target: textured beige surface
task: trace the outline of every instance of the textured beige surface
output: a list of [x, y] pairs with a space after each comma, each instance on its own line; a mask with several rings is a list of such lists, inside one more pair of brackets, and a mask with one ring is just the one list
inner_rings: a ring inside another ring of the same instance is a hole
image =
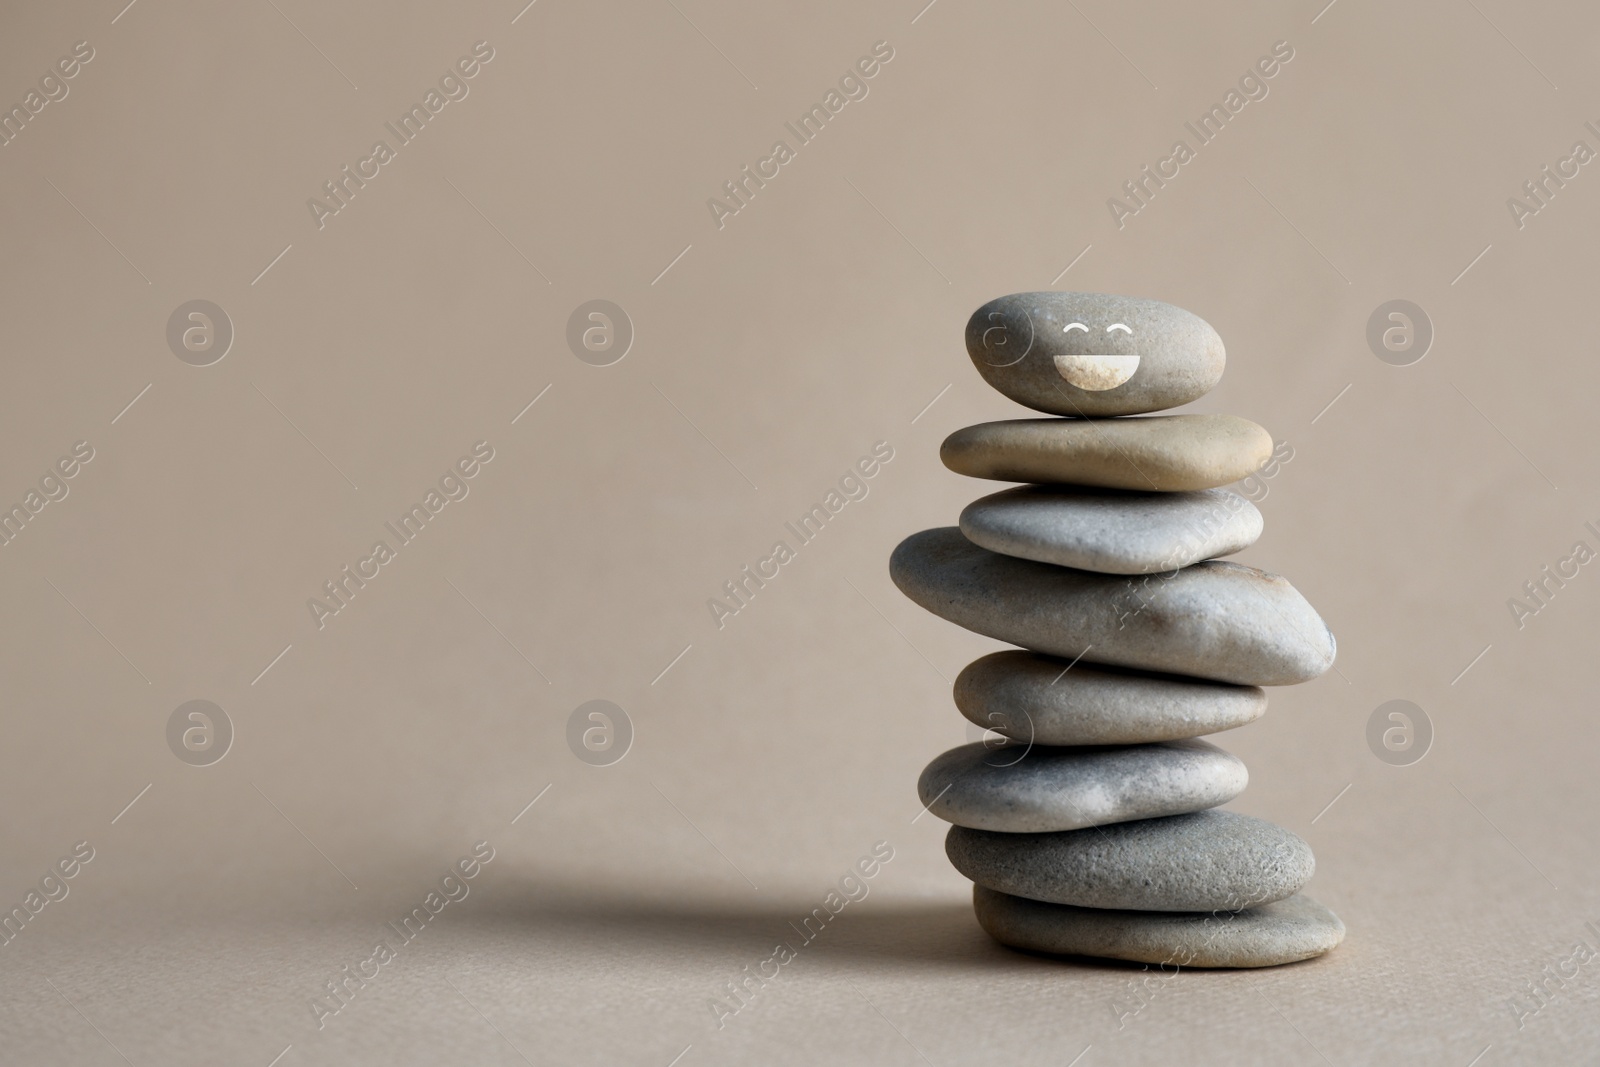
[[[1600, 1039], [1600, 971], [1567, 963], [1600, 914], [1596, 759], [1600, 570], [1547, 580], [1600, 520], [1593, 343], [1600, 177], [1587, 165], [1518, 229], [1505, 201], [1594, 135], [1600, 14], [1583, 5], [1442, 4], [1152, 4], [898, 4], [562, 3], [397, 4], [119, 2], [8, 5], [0, 41], [0, 102], [15, 103], [79, 39], [96, 55], [0, 154], [6, 350], [0, 377], [0, 502], [17, 502], [81, 439], [95, 456], [0, 554], [4, 704], [0, 892], [14, 905], [84, 839], [96, 855], [0, 954], [0, 1060], [36, 1064], [234, 1064], [426, 1064], [574, 1063], [748, 1064], [1053, 1064], [1249, 1063], [1436, 1064], [1583, 1063]], [[1252, 418], [1294, 453], [1254, 490], [1267, 530], [1239, 559], [1288, 576], [1340, 635], [1338, 672], [1273, 694], [1265, 717], [1226, 736], [1252, 780], [1232, 808], [1283, 823], [1317, 850], [1311, 894], [1340, 914], [1349, 935], [1328, 957], [1264, 974], [1186, 974], [1118, 1030], [1136, 968], [1062, 964], [1008, 952], [986, 939], [914, 786], [929, 758], [971, 737], [948, 692], [960, 667], [996, 647], [904, 601], [886, 577], [889, 550], [993, 488], [944, 470], [936, 448], [958, 426], [1027, 416], [973, 373], [961, 331], [985, 299], [1048, 286], [1153, 296], [1201, 314], [1227, 342], [1228, 373], [1194, 409]], [[319, 631], [305, 605], [483, 439], [496, 451], [469, 487]], [[306, 205], [482, 39], [496, 57], [321, 230]], [[894, 58], [719, 231], [706, 204], [882, 39]], [[320, 1032], [308, 1003], [422, 900], [480, 839], [497, 857]], [[1280, 41], [1295, 49], [1252, 100], [1119, 230], [1106, 206]], [[880, 839], [896, 856], [722, 1031], [706, 1000], [772, 951]], [[717, 629], [707, 605], [882, 442], [894, 451], [817, 536]], [[221, 363], [194, 368], [167, 349], [167, 317], [191, 298], [225, 307], [238, 335]], [[567, 349], [568, 316], [597, 297], [623, 305], [637, 334], [621, 363], [590, 367]], [[595, 697], [627, 709], [634, 748], [613, 767], [586, 766], [567, 748], [567, 717]], [[215, 700], [237, 727], [232, 752], [209, 768], [180, 763], [164, 738], [174, 708]], [[1423, 305], [1437, 335], [1421, 363], [1387, 366], [1367, 348], [1368, 316], [1397, 297]], [[1395, 697], [1425, 708], [1436, 737], [1421, 763], [1390, 767], [1367, 748], [1368, 716]], [[1539, 979], [1549, 1001], [1521, 1027], [1506, 1003]]]

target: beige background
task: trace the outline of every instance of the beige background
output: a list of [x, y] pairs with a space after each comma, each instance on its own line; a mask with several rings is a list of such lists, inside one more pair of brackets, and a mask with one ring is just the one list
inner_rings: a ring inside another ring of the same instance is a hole
[[[80, 439], [96, 456], [0, 555], [6, 736], [0, 788], [0, 900], [10, 909], [81, 839], [96, 857], [0, 955], [0, 1058], [21, 1064], [784, 1063], [1552, 1063], [1594, 1054], [1600, 969], [1585, 966], [1521, 1027], [1508, 1005], [1598, 923], [1594, 701], [1600, 572], [1586, 567], [1519, 631], [1505, 602], [1600, 520], [1593, 312], [1600, 178], [1585, 168], [1518, 230], [1505, 202], [1600, 120], [1600, 15], [1582, 5], [1302, 3], [742, 5], [711, 0], [426, 4], [74, 2], [9, 6], [0, 40], [0, 101], [14, 102], [80, 39], [96, 56], [0, 155], [6, 345], [0, 392], [0, 500], [18, 500]], [[1267, 972], [1183, 974], [1129, 1016], [1138, 970], [1021, 957], [986, 941], [913, 786], [927, 759], [967, 737], [947, 682], [993, 644], [917, 610], [887, 580], [890, 548], [991, 489], [943, 470], [936, 446], [955, 427], [1024, 413], [980, 382], [960, 343], [966, 316], [992, 295], [1051, 286], [1156, 296], [1200, 313], [1228, 343], [1225, 381], [1192, 409], [1247, 415], [1295, 449], [1263, 504], [1268, 532], [1241, 559], [1289, 575], [1339, 635], [1338, 672], [1274, 695], [1266, 719], [1219, 739], [1251, 765], [1253, 787], [1232, 806], [1305, 834], [1320, 861], [1312, 890], [1348, 923], [1348, 941], [1327, 959]], [[304, 604], [479, 439], [496, 451], [471, 488], [319, 632]], [[705, 604], [879, 439], [896, 451], [870, 490], [719, 631]], [[704, 203], [882, 39], [895, 57], [798, 158], [719, 231]], [[1295, 51], [1269, 88], [1119, 231], [1105, 203], [1281, 39]], [[706, 1001], [772, 947], [878, 839], [896, 856], [857, 903], [720, 1031]], [[479, 879], [320, 1031], [308, 1004], [481, 839], [497, 851]], [[320, 231], [305, 204], [481, 39], [495, 58]], [[638, 336], [623, 361], [598, 369], [567, 350], [567, 316], [596, 297], [625, 307]], [[568, 751], [567, 716], [594, 697], [623, 706], [637, 734], [621, 763], [591, 768]], [[197, 769], [167, 749], [167, 717], [188, 699], [215, 700], [237, 730], [225, 760]], [[219, 303], [237, 331], [226, 359], [198, 369], [167, 349], [167, 316], [191, 298]], [[1418, 702], [1437, 730], [1426, 759], [1397, 769], [1367, 749], [1367, 717], [1395, 697]], [[1421, 304], [1437, 335], [1421, 363], [1386, 366], [1364, 340], [1368, 314], [1395, 297]]]

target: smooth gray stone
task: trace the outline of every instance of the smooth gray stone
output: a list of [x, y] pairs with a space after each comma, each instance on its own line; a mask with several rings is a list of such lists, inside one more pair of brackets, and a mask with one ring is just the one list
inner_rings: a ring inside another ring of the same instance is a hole
[[1226, 803], [1242, 793], [1249, 780], [1244, 762], [1208, 742], [1193, 739], [1151, 744], [1073, 748], [977, 741], [945, 752], [930, 763], [919, 778], [918, 793], [928, 812], [956, 825], [983, 830], [1014, 833], [1037, 833], [1067, 830], [1197, 811]]
[[954, 683], [954, 701], [966, 719], [1008, 738], [1045, 745], [1096, 745], [1141, 743], [1200, 736], [1233, 728], [1258, 719], [1267, 709], [1267, 696], [1261, 688], [1095, 667], [1069, 661], [1022, 650], [1007, 650], [986, 655], [963, 668]]
[[1215, 968], [1269, 967], [1323, 955], [1343, 942], [1345, 926], [1331, 910], [1303, 894], [1236, 913], [1160, 913], [1082, 908], [1036, 901], [974, 886], [974, 907], [979, 923], [993, 939], [1010, 947], [1034, 952], [1127, 960], [1160, 966], [1160, 981], [1184, 967]]
[[966, 327], [966, 347], [978, 371], [991, 386], [1015, 401], [1040, 411], [1061, 415], [1104, 416], [1137, 414], [1174, 407], [1198, 399], [1218, 383], [1225, 367], [1225, 351], [1221, 338], [1209, 324], [1189, 311], [1155, 300], [1105, 294], [1066, 292], [1031, 292], [1008, 295], [988, 302], [974, 312]]
[[1205, 811], [1054, 833], [1004, 833], [953, 826], [946, 837], [946, 855], [962, 874], [980, 885], [1016, 896], [1081, 907], [1153, 911], [1234, 911], [1286, 898], [1301, 890], [1316, 867], [1310, 846], [1294, 833], [1266, 821], [1224, 810]]
[[1336, 650], [1333, 635], [1305, 599], [1281, 576], [1223, 561], [1202, 562], [1169, 575], [1135, 578], [1098, 574], [999, 555], [971, 543], [954, 526], [918, 532], [903, 540], [891, 555], [890, 574], [902, 592], [925, 609], [979, 634], [1057, 656], [1248, 685], [1290, 685], [1317, 677], [1332, 665]]
[[963, 534], [977, 545], [1010, 556], [1108, 574], [1143, 574], [1171, 571], [1207, 559], [1229, 555], [1253, 544], [1263, 532], [1263, 518], [1252, 502], [1225, 488], [1176, 493], [1138, 493], [1082, 487], [1028, 485], [983, 497], [964, 508], [958, 523]]

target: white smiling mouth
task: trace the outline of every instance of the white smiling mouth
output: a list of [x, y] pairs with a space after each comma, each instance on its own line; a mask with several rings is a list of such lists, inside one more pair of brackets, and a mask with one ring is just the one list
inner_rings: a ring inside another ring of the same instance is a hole
[[1128, 355], [1093, 354], [1089, 355], [1057, 355], [1052, 358], [1059, 375], [1070, 384], [1085, 391], [1103, 391], [1113, 389], [1127, 382], [1137, 370], [1140, 360], [1138, 354]]

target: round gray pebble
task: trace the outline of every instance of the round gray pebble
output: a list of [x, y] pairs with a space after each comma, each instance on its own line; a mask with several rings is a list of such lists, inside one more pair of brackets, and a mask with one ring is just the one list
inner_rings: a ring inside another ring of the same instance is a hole
[[1059, 831], [1198, 811], [1228, 802], [1240, 794], [1249, 782], [1244, 762], [1208, 742], [1193, 739], [1151, 744], [1081, 748], [1047, 747], [1016, 742], [993, 745], [980, 741], [949, 750], [933, 760], [919, 777], [918, 794], [929, 813], [960, 826], [997, 832], [1032, 833]]
[[1237, 913], [1159, 913], [1081, 908], [1032, 900], [974, 886], [974, 908], [981, 927], [997, 941], [1012, 948], [1052, 954], [1117, 959], [1156, 965], [1166, 977], [1184, 967], [1213, 968], [1251, 968], [1281, 965], [1322, 955], [1342, 943], [1346, 927], [1332, 911], [1303, 893]]
[[1310, 847], [1294, 833], [1266, 821], [1224, 810], [1206, 811], [1054, 833], [1020, 834], [952, 827], [946, 838], [946, 854], [962, 875], [988, 888], [1031, 899], [1082, 907], [1153, 911], [1234, 911], [1286, 898], [1301, 890], [1316, 866]]
[[1263, 531], [1263, 519], [1256, 507], [1242, 496], [1224, 489], [1176, 493], [1140, 493], [1094, 488], [1030, 485], [986, 496], [965, 507], [959, 519], [960, 530], [971, 542], [1004, 555], [1103, 573], [1142, 574], [1172, 571], [1203, 560], [1233, 554], [1254, 543]]
[[1267, 709], [1267, 696], [1261, 688], [1093, 666], [1022, 650], [1007, 650], [986, 655], [963, 668], [954, 683], [954, 702], [967, 720], [1011, 739], [1045, 745], [1095, 745], [1140, 743], [1202, 736], [1236, 727], [1258, 719]]
[[987, 302], [972, 315], [966, 327], [966, 347], [978, 371], [992, 387], [1023, 405], [1052, 414], [1086, 416], [1128, 415], [1161, 410], [1193, 401], [1217, 385], [1225, 366], [1225, 348], [1215, 329], [1193, 313], [1157, 300], [1105, 294], [1045, 291], [1012, 294]]

